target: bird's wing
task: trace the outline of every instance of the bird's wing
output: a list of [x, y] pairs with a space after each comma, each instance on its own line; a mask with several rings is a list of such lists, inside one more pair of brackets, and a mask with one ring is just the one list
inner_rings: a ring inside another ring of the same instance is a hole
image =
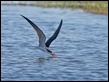
[[26, 17], [22, 15], [21, 16], [28, 21], [35, 30], [39, 38], [39, 47], [45, 48], [45, 42], [46, 38], [43, 32], [39, 29], [37, 25], [36, 25], [30, 20]]
[[49, 38], [45, 44], [46, 44], [46, 47], [49, 47], [53, 40], [55, 40], [59, 33], [62, 25], [63, 20], [61, 18], [61, 21], [58, 27], [53, 35]]

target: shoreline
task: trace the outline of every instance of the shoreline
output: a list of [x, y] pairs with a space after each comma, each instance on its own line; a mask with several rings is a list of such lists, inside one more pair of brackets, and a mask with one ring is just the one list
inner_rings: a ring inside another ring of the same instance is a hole
[[28, 6], [26, 5], [35, 6], [41, 7], [52, 8], [61, 8], [76, 9], [83, 9], [84, 11], [96, 14], [108, 15], [108, 1], [7, 1], [7, 4], [6, 2], [5, 4], [6, 1], [2, 1], [1, 5], [23, 5]]

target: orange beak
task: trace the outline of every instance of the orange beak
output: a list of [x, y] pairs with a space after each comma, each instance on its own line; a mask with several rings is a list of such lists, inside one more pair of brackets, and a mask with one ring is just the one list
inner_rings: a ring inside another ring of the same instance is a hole
[[53, 56], [51, 57], [56, 58], [56, 54], [54, 52], [50, 54]]

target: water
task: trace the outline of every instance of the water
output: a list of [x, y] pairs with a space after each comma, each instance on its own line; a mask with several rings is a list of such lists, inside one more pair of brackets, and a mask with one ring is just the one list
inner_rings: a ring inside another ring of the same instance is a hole
[[[45, 80], [52, 81], [75, 81], [80, 80], [87, 81], [100, 80], [105, 81], [103, 80], [108, 80], [108, 16], [101, 15], [88, 13], [83, 11], [84, 10], [77, 9], [71, 10], [71, 9], [49, 8], [36, 7], [28, 6], [3, 6], [2, 4], [1, 9], [1, 80], [26, 80], [37, 81], [37, 80], [41, 81]], [[60, 32], [58, 37], [57, 38], [51, 45], [51, 50], [52, 50], [57, 54], [57, 58], [43, 59], [39, 60], [39, 55], [42, 53], [37, 52], [38, 41], [38, 37], [33, 29], [26, 20], [21, 17], [20, 14], [21, 14], [27, 17], [37, 24], [43, 31], [48, 39], [54, 32], [58, 26], [60, 22], [61, 19], [63, 19], [63, 24]]]

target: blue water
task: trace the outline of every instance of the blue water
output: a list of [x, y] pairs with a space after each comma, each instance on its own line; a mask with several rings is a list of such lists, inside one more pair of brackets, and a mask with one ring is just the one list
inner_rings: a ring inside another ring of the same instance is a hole
[[[1, 9], [1, 80], [23, 80], [38, 81], [36, 80], [42, 81], [46, 80], [57, 81], [76, 81], [80, 80], [87, 81], [100, 80], [105, 81], [103, 80], [108, 80], [108, 16], [95, 14], [88, 13], [80, 9], [76, 9], [72, 10], [71, 9], [51, 8], [47, 8], [31, 6], [3, 6], [2, 4]], [[29, 23], [19, 15], [21, 14], [27, 17], [40, 27], [40, 28], [45, 34], [47, 38], [48, 39], [54, 32], [58, 26], [60, 22], [61, 19], [63, 19], [63, 24], [60, 32], [59, 35], [56, 40], [52, 43], [50, 47], [52, 51], [53, 51], [57, 54], [57, 58], [52, 58], [43, 60], [39, 60], [39, 55], [42, 53], [37, 52], [38, 40], [37, 34], [35, 32]]]

